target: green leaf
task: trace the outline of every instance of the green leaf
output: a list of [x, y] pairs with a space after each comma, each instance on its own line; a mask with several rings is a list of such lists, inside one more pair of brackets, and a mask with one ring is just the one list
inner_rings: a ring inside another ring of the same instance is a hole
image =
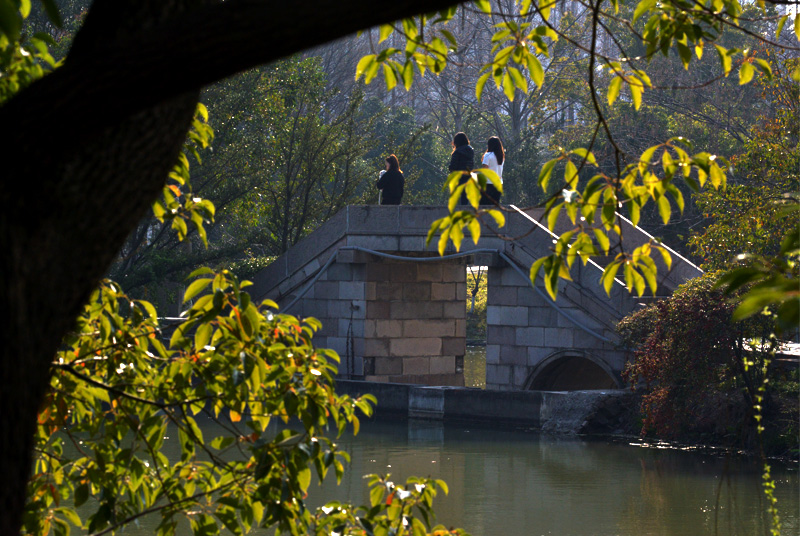
[[656, 5], [656, 0], [641, 0], [635, 9], [632, 20], [631, 22], [635, 22], [639, 17], [648, 12], [652, 10]]
[[583, 160], [584, 160], [588, 163], [593, 165], [597, 165], [597, 162], [593, 153], [589, 151], [585, 148], [580, 147], [573, 150], [569, 153], [579, 156]]
[[730, 73], [732, 61], [728, 50], [722, 46], [714, 44], [715, 47], [718, 53], [723, 70], [725, 77]]
[[800, 40], [800, 12], [795, 13], [794, 28], [794, 32], [799, 42]]
[[476, 93], [476, 99], [480, 100], [486, 82], [491, 74], [491, 72], [486, 72], [485, 74], [481, 75], [476, 83], [475, 89]]
[[59, 28], [63, 28], [63, 21], [61, 17], [59, 9], [57, 5], [56, 0], [41, 0], [49, 19], [53, 24]]
[[610, 241], [607, 235], [600, 229], [594, 229], [593, 231], [596, 239], [604, 254], [608, 255], [610, 245]]
[[642, 100], [643, 87], [635, 82], [633, 82], [628, 84], [633, 101], [635, 110], [639, 110], [641, 106]]
[[491, 3], [487, 0], [474, 0], [474, 4], [484, 13], [487, 14], [491, 14]]
[[779, 302], [784, 298], [784, 294], [780, 292], [770, 291], [754, 290], [747, 294], [739, 305], [735, 310], [732, 317], [733, 321], [740, 321], [759, 313], [766, 307]]
[[564, 181], [569, 187], [573, 189], [576, 187], [578, 179], [578, 171], [575, 165], [571, 160], [567, 160], [565, 168], [564, 177]]
[[773, 74], [770, 63], [767, 61], [759, 58], [755, 58], [754, 60], [759, 70], [766, 76], [768, 80], [772, 80]]
[[373, 55], [367, 55], [361, 58], [358, 63], [356, 68], [356, 72], [355, 79], [357, 80], [363, 75], [365, 75], [366, 71], [375, 63], [376, 59], [376, 55], [372, 54]]
[[17, 41], [19, 38], [22, 25], [22, 19], [18, 10], [15, 4], [12, 0], [0, 0], [0, 31], [8, 37], [10, 41]]
[[544, 72], [541, 63], [537, 57], [530, 53], [526, 53], [526, 61], [530, 77], [537, 86], [541, 88], [543, 84], [544, 80]]
[[784, 26], [788, 19], [788, 15], [783, 15], [780, 19], [778, 24], [777, 27], [775, 35], [776, 37], [780, 37], [781, 34], [783, 30]]
[[558, 161], [558, 159], [552, 159], [547, 162], [543, 165], [539, 175], [539, 184], [543, 191], [547, 191], [548, 184], [554, 167]]
[[493, 217], [498, 227], [504, 227], [505, 223], [505, 217], [503, 213], [499, 210], [495, 209], [488, 210], [489, 215]]
[[474, 218], [468, 222], [468, 228], [473, 239], [474, 244], [477, 245], [481, 234], [481, 229], [480, 222], [475, 218]]
[[311, 470], [307, 467], [305, 467], [296, 473], [296, 478], [301, 490], [304, 492], [306, 492], [310, 484], [312, 475]]
[[615, 102], [619, 95], [621, 87], [622, 82], [622, 78], [618, 76], [614, 77], [609, 84], [607, 95], [608, 105], [611, 106]]
[[379, 43], [380, 43], [387, 39], [394, 31], [394, 27], [390, 24], [384, 24], [379, 27]]
[[528, 93], [528, 85], [527, 80], [523, 77], [521, 73], [517, 68], [513, 67], [509, 67], [508, 70], [515, 86], [520, 89], [524, 93]]
[[665, 195], [661, 195], [657, 201], [659, 213], [662, 219], [662, 221], [665, 225], [669, 223], [671, 216], [671, 207], [669, 202]]
[[384, 75], [387, 91], [391, 91], [397, 84], [397, 77], [395, 72], [393, 68], [388, 64], [384, 63], [383, 68]]
[[190, 284], [184, 294], [183, 303], [187, 303], [205, 289], [208, 285], [212, 283], [212, 279], [206, 278], [202, 278], [196, 280]]
[[741, 64], [739, 71], [739, 85], [744, 85], [750, 82], [755, 74], [755, 70], [752, 64], [747, 62]]
[[510, 75], [507, 71], [503, 77], [502, 85], [504, 92], [507, 98], [510, 102], [513, 102], [515, 94], [516, 88], [513, 83]]

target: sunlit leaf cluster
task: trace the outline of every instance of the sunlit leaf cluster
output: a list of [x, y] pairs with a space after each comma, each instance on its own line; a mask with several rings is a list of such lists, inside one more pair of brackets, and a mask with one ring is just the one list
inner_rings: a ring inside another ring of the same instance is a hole
[[191, 222], [205, 244], [207, 244], [207, 237], [204, 224], [214, 220], [215, 207], [210, 200], [198, 198], [193, 195], [191, 187], [189, 155], [193, 156], [197, 162], [201, 161], [199, 150], [207, 148], [213, 139], [213, 130], [208, 123], [208, 111], [203, 103], [198, 103], [196, 111], [184, 147], [184, 151], [179, 155], [179, 159], [169, 175], [169, 179], [163, 189], [162, 198], [155, 201], [152, 206], [154, 216], [162, 223], [171, 222], [171, 226], [177, 233], [179, 239], [184, 239], [189, 231], [187, 222]]
[[[375, 399], [368, 395], [358, 399], [336, 395], [332, 386], [338, 357], [333, 351], [315, 348], [310, 341], [320, 322], [278, 314], [274, 302], [253, 303], [237, 279], [229, 273], [200, 270], [184, 295], [190, 306], [177, 326], [162, 326], [149, 302], [130, 300], [114, 283], [106, 282], [95, 292], [53, 363], [52, 391], [40, 417], [36, 439], [38, 455], [30, 482], [24, 529], [31, 534], [68, 534], [72, 526], [95, 534], [117, 529], [145, 514], [159, 518], [157, 534], [173, 534], [180, 519], [187, 519], [196, 534], [217, 534], [224, 528], [237, 535], [257, 526], [275, 527], [285, 533], [304, 534], [316, 516], [303, 503], [314, 473], [321, 481], [330, 470], [340, 479], [348, 458], [326, 434], [336, 438], [350, 425], [356, 433], [359, 428], [358, 412], [370, 416]], [[166, 329], [173, 331], [165, 343]]]

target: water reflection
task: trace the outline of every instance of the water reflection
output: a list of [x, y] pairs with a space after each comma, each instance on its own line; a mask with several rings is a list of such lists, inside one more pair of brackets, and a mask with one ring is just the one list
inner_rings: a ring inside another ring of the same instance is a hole
[[[545, 534], [572, 535], [748, 535], [765, 533], [764, 506], [760, 490], [760, 467], [745, 460], [721, 458], [695, 452], [649, 449], [633, 446], [542, 437], [533, 433], [454, 427], [410, 420], [407, 424], [367, 423], [358, 438], [342, 442], [352, 455], [351, 473], [340, 491], [327, 484], [311, 494], [312, 501], [322, 502], [328, 498], [346, 496], [355, 502], [367, 502], [366, 488], [359, 475], [391, 472], [398, 482], [413, 474], [446, 479], [450, 487], [451, 495], [440, 500], [436, 509], [440, 523], [462, 526], [474, 535], [534, 535]], [[798, 534], [798, 472], [772, 467], [779, 481], [777, 492], [785, 534]]]
[[[436, 509], [439, 523], [463, 527], [475, 536], [557, 535], [562, 536], [622, 536], [749, 535], [768, 534], [768, 525], [764, 518], [765, 506], [760, 488], [761, 467], [751, 461], [686, 451], [667, 450], [604, 442], [552, 438], [531, 432], [444, 425], [436, 422], [414, 420], [364, 422], [358, 438], [345, 437], [339, 443], [351, 454], [352, 462], [339, 488], [332, 477], [320, 487], [312, 483], [308, 500], [313, 508], [333, 499], [365, 504], [369, 501], [363, 474], [390, 472], [398, 483], [413, 475], [445, 479], [451, 494], [437, 498]], [[800, 495], [797, 469], [772, 465], [784, 535], [800, 534]], [[150, 516], [124, 532], [128, 534], [153, 534], [159, 516]], [[178, 450], [177, 433], [164, 443]], [[217, 431], [207, 424], [203, 434], [210, 438]], [[179, 534], [189, 534], [187, 524], [183, 523]]]

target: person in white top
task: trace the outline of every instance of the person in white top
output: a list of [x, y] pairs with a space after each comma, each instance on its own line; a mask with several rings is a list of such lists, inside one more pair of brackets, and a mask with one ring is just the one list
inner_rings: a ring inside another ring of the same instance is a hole
[[[487, 150], [484, 154], [482, 161], [482, 168], [487, 168], [495, 172], [500, 178], [502, 185], [502, 176], [505, 159], [505, 152], [500, 139], [495, 136], [489, 138], [487, 145]], [[488, 183], [485, 194], [481, 198], [480, 205], [486, 205], [499, 204], [501, 194], [493, 184]]]

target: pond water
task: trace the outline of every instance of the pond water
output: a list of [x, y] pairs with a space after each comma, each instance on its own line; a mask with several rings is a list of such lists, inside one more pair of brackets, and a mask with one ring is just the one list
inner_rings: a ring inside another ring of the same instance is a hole
[[[540, 535], [608, 536], [766, 535], [764, 498], [760, 488], [761, 469], [757, 462], [740, 457], [625, 443], [554, 438], [523, 430], [466, 427], [419, 420], [399, 421], [365, 421], [358, 437], [344, 437], [338, 442], [353, 458], [340, 487], [332, 477], [321, 487], [313, 483], [309, 491], [309, 506], [319, 506], [332, 499], [364, 504], [368, 502], [366, 482], [361, 476], [370, 473], [390, 474], [398, 484], [413, 475], [445, 479], [451, 494], [438, 496], [435, 503], [438, 523], [462, 527], [475, 536]], [[772, 467], [784, 535], [800, 534], [800, 484], [797, 468], [773, 463]], [[128, 527], [126, 534], [152, 534], [158, 520], [142, 518], [138, 527]], [[178, 449], [176, 434], [165, 442]], [[216, 430], [208, 429], [204, 435], [212, 436]]]
[[[660, 535], [746, 535], [765, 534], [763, 495], [760, 488], [761, 467], [752, 460], [690, 451], [574, 439], [558, 439], [524, 431], [452, 426], [412, 419], [406, 422], [366, 422], [360, 435], [340, 442], [353, 456], [349, 474], [338, 489], [329, 483], [310, 497], [313, 502], [343, 497], [360, 504], [368, 502], [365, 483], [359, 476], [370, 473], [391, 473], [397, 483], [412, 475], [442, 478], [450, 485], [450, 496], [439, 496], [435, 504], [439, 522], [464, 528], [473, 535]], [[784, 535], [800, 534], [800, 482], [796, 468], [772, 466]]]

